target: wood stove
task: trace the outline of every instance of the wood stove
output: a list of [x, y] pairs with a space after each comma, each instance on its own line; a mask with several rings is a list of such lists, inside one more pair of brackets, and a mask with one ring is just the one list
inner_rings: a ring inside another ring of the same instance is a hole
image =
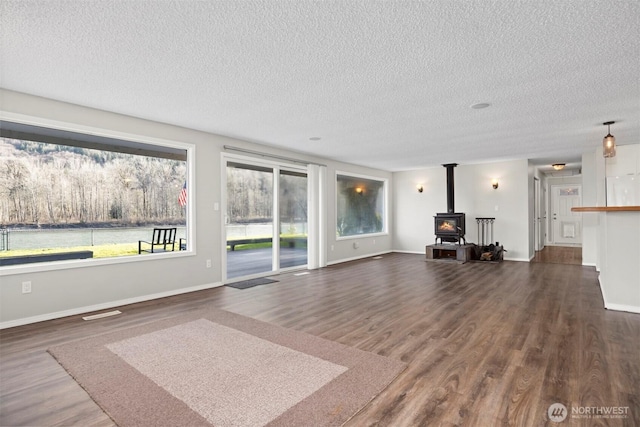
[[465, 235], [465, 228], [466, 224], [465, 213], [455, 213], [454, 188], [454, 168], [458, 165], [454, 163], [442, 165], [447, 169], [447, 213], [437, 213], [434, 219], [436, 242], [440, 239], [440, 243], [447, 242], [451, 243], [466, 244]]
[[435, 217], [435, 226], [436, 244], [439, 238], [441, 243], [444, 242], [460, 243], [462, 240], [465, 244], [466, 242], [464, 238], [465, 232], [465, 213], [438, 213]]

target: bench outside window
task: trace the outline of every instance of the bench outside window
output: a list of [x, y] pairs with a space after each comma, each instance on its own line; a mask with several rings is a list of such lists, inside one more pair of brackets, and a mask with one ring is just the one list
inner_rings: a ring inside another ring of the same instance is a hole
[[146, 252], [151, 253], [171, 251], [175, 251], [176, 235], [177, 230], [176, 226], [171, 228], [153, 228], [153, 236], [151, 241], [144, 241], [140, 240], [138, 246], [139, 254]]

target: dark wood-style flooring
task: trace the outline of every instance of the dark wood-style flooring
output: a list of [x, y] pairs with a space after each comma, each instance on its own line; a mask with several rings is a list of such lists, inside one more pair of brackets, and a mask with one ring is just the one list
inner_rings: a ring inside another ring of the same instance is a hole
[[553, 263], [559, 264], [582, 265], [582, 247], [546, 246], [540, 251], [536, 251], [532, 262]]
[[552, 403], [562, 403], [567, 407], [629, 407], [627, 419], [567, 419], [564, 425], [640, 425], [640, 315], [605, 310], [594, 268], [570, 265], [519, 262], [450, 264], [424, 262], [424, 255], [387, 254], [380, 260], [368, 259], [336, 265], [299, 276], [290, 273], [277, 276], [279, 282], [243, 290], [223, 287], [122, 307], [120, 316], [85, 322], [78, 316], [3, 330], [0, 336], [0, 426], [110, 426], [114, 424], [45, 350], [52, 345], [160, 319], [205, 306], [212, 306], [407, 362], [408, 368], [385, 390], [351, 420], [346, 426], [524, 426], [559, 425], [547, 420], [547, 410]]

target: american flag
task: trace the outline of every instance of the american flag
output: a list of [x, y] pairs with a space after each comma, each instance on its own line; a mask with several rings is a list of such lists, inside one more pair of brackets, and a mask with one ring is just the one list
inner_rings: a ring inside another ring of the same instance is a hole
[[186, 182], [185, 182], [182, 188], [178, 197], [178, 202], [182, 208], [183, 207], [186, 206], [187, 202], [187, 193]]

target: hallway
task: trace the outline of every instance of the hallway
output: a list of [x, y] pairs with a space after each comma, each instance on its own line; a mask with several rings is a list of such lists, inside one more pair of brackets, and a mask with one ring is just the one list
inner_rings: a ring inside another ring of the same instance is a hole
[[537, 251], [531, 262], [560, 264], [577, 265], [582, 265], [582, 247], [551, 246], [545, 246], [542, 251]]

